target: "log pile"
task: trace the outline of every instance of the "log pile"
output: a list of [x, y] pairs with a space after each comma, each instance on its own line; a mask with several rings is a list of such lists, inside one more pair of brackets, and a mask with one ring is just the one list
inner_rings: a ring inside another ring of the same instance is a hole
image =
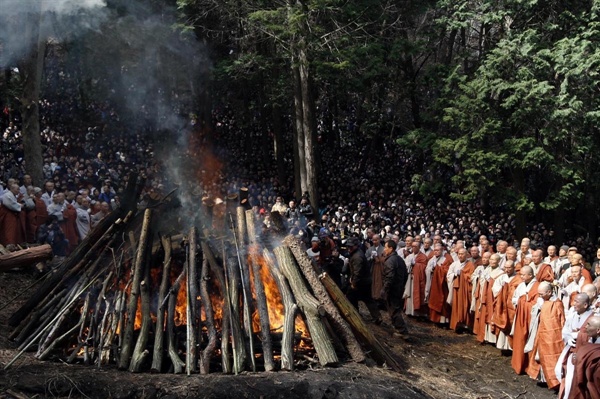
[[327, 366], [338, 365], [343, 358], [363, 363], [368, 352], [380, 363], [400, 372], [399, 365], [380, 343], [371, 335], [358, 314], [325, 275], [319, 275], [300, 242], [290, 236], [267, 248], [256, 233], [254, 214], [241, 207], [227, 216], [230, 228], [226, 235], [218, 238], [207, 236], [208, 229], [191, 228], [180, 234], [164, 235], [154, 231], [160, 208], [136, 211], [134, 199], [137, 186], [129, 188], [132, 200], [103, 221], [71, 256], [67, 258], [56, 272], [49, 275], [41, 288], [11, 317], [10, 322], [15, 328], [11, 335], [21, 351], [8, 367], [25, 351], [34, 351], [38, 359], [59, 359], [69, 363], [78, 362], [99, 367], [116, 364], [121, 370], [182, 373], [197, 373], [289, 370], [312, 363]]

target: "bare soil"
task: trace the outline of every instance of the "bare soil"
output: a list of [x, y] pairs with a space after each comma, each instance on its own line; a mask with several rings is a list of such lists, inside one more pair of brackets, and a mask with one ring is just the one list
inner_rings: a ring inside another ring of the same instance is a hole
[[[236, 376], [219, 374], [193, 376], [143, 373], [135, 374], [117, 370], [113, 367], [100, 369], [89, 366], [37, 361], [29, 352], [23, 355], [6, 371], [2, 369], [18, 352], [7, 338], [11, 331], [6, 321], [28, 295], [26, 291], [21, 297], [0, 311], [0, 398], [227, 398], [395, 398], [418, 399], [425, 398], [538, 399], [555, 398], [555, 394], [526, 376], [516, 376], [510, 366], [510, 357], [502, 356], [498, 350], [489, 345], [480, 345], [471, 334], [460, 334], [440, 328], [427, 322], [409, 319], [410, 336], [406, 341], [392, 336], [387, 328], [373, 325], [373, 330], [380, 340], [394, 352], [405, 369], [405, 373], [396, 373], [382, 367], [347, 362], [336, 368], [309, 367], [295, 372], [245, 373]], [[13, 272], [0, 273], [0, 308], [37, 279], [31, 272]]]

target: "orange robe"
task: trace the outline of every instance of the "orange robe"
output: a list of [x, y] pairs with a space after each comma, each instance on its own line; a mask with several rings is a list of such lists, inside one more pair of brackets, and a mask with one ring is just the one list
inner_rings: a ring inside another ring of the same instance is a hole
[[429, 297], [429, 303], [428, 301], [430, 320], [433, 322], [440, 323], [442, 316], [449, 320], [451, 312], [451, 306], [447, 303], [448, 291], [448, 286], [446, 278], [449, 268], [453, 261], [452, 257], [446, 252], [444, 261], [436, 266], [433, 272]]
[[473, 327], [473, 315], [470, 310], [472, 291], [471, 276], [475, 269], [474, 265], [471, 261], [467, 261], [459, 276], [453, 280], [453, 289], [452, 305], [450, 321], [450, 328], [455, 330], [458, 324], [466, 324], [471, 330]]
[[541, 265], [537, 268], [536, 279], [536, 280], [540, 282], [545, 281], [551, 283], [553, 282], [555, 278], [554, 273], [551, 266], [547, 264], [539, 264]]
[[486, 282], [484, 276], [485, 270], [484, 268], [483, 274], [477, 279], [476, 286], [472, 288], [474, 289], [474, 294], [471, 300], [474, 300], [474, 305], [471, 307], [474, 309], [473, 316], [474, 320], [473, 329], [473, 333], [476, 337], [478, 341], [483, 342], [485, 334], [485, 320], [482, 316], [482, 304], [485, 300], [485, 284]]
[[[475, 313], [475, 324], [479, 323], [479, 329], [475, 333], [476, 329], [474, 325], [474, 332], [477, 336], [477, 340], [484, 343], [486, 334], [486, 328], [489, 326], [493, 333], [495, 330], [492, 322], [492, 318], [494, 311], [494, 306], [495, 300], [492, 290], [495, 280], [492, 276], [488, 281], [480, 279], [480, 284], [484, 284], [482, 290], [479, 296], [479, 303]], [[495, 277], [499, 277], [504, 273], [500, 273]], [[490, 272], [494, 274], [494, 271]]]
[[[545, 301], [540, 310], [539, 323], [537, 333], [532, 350], [529, 357], [529, 365], [527, 369], [527, 373], [532, 379], [537, 379], [541, 368], [549, 389], [554, 389], [559, 387], [560, 383], [554, 372], [555, 366], [559, 359], [564, 346], [562, 338], [562, 331], [565, 321], [564, 304], [559, 300], [553, 301]], [[539, 360], [535, 359], [539, 356]]]
[[500, 331], [504, 332], [504, 333], [507, 338], [512, 349], [512, 338], [510, 335], [511, 330], [516, 311], [515, 307], [512, 303], [512, 298], [515, 291], [518, 286], [522, 281], [521, 277], [519, 275], [515, 275], [510, 282], [504, 285], [494, 302], [494, 313], [492, 319], [493, 324], [496, 328], [496, 332], [497, 338]]
[[412, 300], [415, 314], [428, 314], [428, 309], [425, 300], [426, 278], [427, 256], [420, 252], [415, 258], [415, 263], [412, 268], [413, 282], [413, 294], [411, 300]]
[[531, 311], [538, 298], [538, 290], [539, 282], [535, 281], [532, 285], [528, 293], [519, 297], [516, 309], [514, 324], [514, 331], [512, 345], [513, 350], [511, 363], [513, 368], [517, 374], [521, 374], [526, 371], [529, 361], [529, 354], [525, 354], [524, 351], [525, 345], [528, 337], [531, 318]]

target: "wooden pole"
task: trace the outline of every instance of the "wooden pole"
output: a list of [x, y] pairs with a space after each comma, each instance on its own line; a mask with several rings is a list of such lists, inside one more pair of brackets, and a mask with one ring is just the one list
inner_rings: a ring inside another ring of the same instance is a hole
[[354, 335], [349, 325], [340, 314], [325, 288], [319, 279], [310, 259], [305, 251], [302, 247], [299, 240], [290, 235], [283, 240], [283, 243], [289, 247], [308, 282], [315, 296], [319, 301], [326, 313], [336, 333], [340, 336], [353, 360], [357, 362], [365, 362], [365, 355], [358, 341]]
[[[294, 366], [293, 359], [293, 347], [295, 331], [295, 320], [298, 308], [288, 283], [275, 261], [267, 249], [263, 249], [263, 256], [275, 280], [282, 298], [285, 313], [281, 346], [281, 369], [286, 370], [293, 370]], [[276, 248], [275, 254], [279, 261], [279, 256], [285, 256], [280, 249]]]
[[137, 309], [138, 298], [140, 295], [140, 286], [142, 279], [145, 275], [144, 270], [144, 256], [149, 239], [149, 231], [152, 214], [152, 209], [145, 209], [141, 233], [134, 266], [134, 276], [132, 282], [130, 295], [127, 308], [127, 316], [118, 366], [121, 369], [128, 369], [133, 348], [131, 346], [133, 338], [134, 326]]
[[322, 322], [319, 310], [320, 306], [318, 301], [311, 295], [297, 266], [290, 249], [285, 246], [280, 246], [275, 249], [281, 269], [289, 283], [300, 309], [306, 317], [306, 321], [319, 359], [319, 363], [323, 366], [334, 365], [338, 363], [338, 358], [326, 328]]
[[215, 327], [214, 314], [208, 288], [208, 283], [210, 279], [210, 265], [205, 254], [202, 264], [200, 287], [200, 294], [206, 318], [205, 323], [207, 328], [208, 338], [208, 342], [204, 350], [200, 354], [200, 374], [208, 374], [209, 372], [210, 359], [214, 354], [217, 344], [217, 331]]
[[155, 333], [154, 348], [151, 369], [154, 372], [161, 372], [163, 355], [164, 336], [165, 326], [165, 314], [167, 309], [162, 305], [168, 292], [170, 282], [171, 260], [171, 237], [167, 236], [163, 237], [160, 237], [165, 253], [163, 263], [163, 268], [161, 282], [157, 304], [157, 317]]
[[187, 270], [187, 317], [186, 332], [187, 336], [186, 341], [186, 372], [188, 376], [192, 373], [196, 371], [197, 355], [197, 320], [199, 320], [197, 309], [197, 298], [198, 294], [196, 260], [196, 227], [191, 227], [189, 234], [189, 254]]
[[252, 273], [256, 298], [256, 306], [258, 311], [261, 330], [260, 331], [265, 371], [274, 371], [274, 363], [272, 341], [270, 330], [270, 324], [264, 285], [261, 276], [261, 269], [262, 265], [259, 263], [257, 251], [258, 251], [257, 244], [255, 244], [250, 250], [250, 260], [252, 264], [253, 273]]
[[400, 365], [378, 340], [374, 337], [371, 331], [365, 323], [355, 307], [350, 303], [334, 281], [324, 272], [319, 277], [324, 286], [344, 317], [350, 324], [355, 332], [371, 349], [371, 353], [374, 359], [381, 363], [385, 363], [395, 371], [402, 371]]

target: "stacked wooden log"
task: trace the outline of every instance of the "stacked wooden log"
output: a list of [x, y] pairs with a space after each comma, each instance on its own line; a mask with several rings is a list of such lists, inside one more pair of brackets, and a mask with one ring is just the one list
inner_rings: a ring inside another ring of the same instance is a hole
[[[341, 356], [360, 363], [366, 359], [365, 350], [377, 361], [399, 371], [399, 365], [363, 324], [360, 317], [327, 276], [319, 275], [300, 242], [290, 236], [277, 243], [272, 251], [262, 247], [256, 234], [254, 214], [240, 207], [234, 215], [229, 214], [230, 233], [217, 239], [201, 234], [194, 226], [180, 235], [167, 236], [152, 232], [159, 208], [136, 211], [134, 201], [98, 226], [86, 242], [66, 260], [58, 271], [50, 275], [39, 293], [35, 294], [9, 320], [15, 328], [11, 335], [22, 351], [35, 350], [38, 359], [58, 358], [67, 362], [81, 362], [99, 367], [114, 363], [122, 370], [204, 374], [217, 371], [236, 374], [246, 370], [290, 370], [307, 362], [316, 362], [323, 366], [338, 365]], [[265, 272], [272, 277], [281, 298], [284, 322], [276, 330], [270, 325], [268, 298], [262, 277]], [[303, 323], [309, 333], [298, 330]]]

